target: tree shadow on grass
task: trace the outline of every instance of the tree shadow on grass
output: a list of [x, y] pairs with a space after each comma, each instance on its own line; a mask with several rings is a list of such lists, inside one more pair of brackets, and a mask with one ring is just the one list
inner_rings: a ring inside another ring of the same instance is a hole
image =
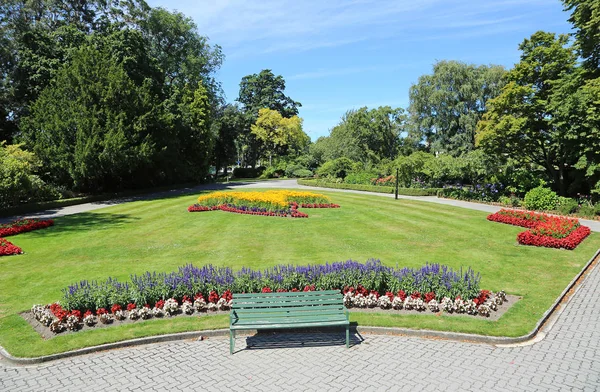
[[125, 214], [98, 213], [86, 212], [82, 212], [76, 214], [55, 218], [55, 224], [51, 227], [30, 232], [31, 235], [42, 237], [59, 236], [71, 232], [96, 231], [110, 229], [140, 220], [140, 218]]

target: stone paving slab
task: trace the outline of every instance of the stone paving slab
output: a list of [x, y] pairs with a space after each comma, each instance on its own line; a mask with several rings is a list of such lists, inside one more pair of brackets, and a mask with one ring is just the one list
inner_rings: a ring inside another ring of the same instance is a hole
[[352, 348], [345, 349], [343, 332], [303, 334], [285, 333], [256, 335], [237, 339], [235, 355], [228, 354], [228, 338], [214, 338], [155, 344], [109, 351], [61, 360], [34, 366], [12, 366], [0, 362], [0, 391], [63, 390], [67, 391], [148, 390], [206, 390], [215, 391], [248, 390], [307, 391], [311, 390], [384, 391], [430, 391], [449, 390], [472, 391], [600, 391], [600, 302], [591, 300], [600, 290], [600, 270], [596, 265], [569, 301], [545, 338], [538, 343], [514, 347], [500, 347], [491, 345], [398, 336], [354, 335]]

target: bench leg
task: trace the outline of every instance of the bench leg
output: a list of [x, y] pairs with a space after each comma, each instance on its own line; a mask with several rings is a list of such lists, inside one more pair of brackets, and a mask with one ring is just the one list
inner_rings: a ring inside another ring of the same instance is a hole
[[235, 342], [235, 331], [231, 330], [230, 331], [230, 355], [233, 354]]
[[349, 325], [347, 325], [346, 328], [346, 348], [349, 348]]

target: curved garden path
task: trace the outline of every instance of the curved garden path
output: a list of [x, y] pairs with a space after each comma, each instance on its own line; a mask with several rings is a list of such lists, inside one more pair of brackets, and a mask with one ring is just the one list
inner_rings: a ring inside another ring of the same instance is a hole
[[[552, 320], [537, 342], [509, 347], [400, 336], [354, 335], [351, 349], [346, 350], [343, 345], [343, 334], [262, 334], [246, 338], [238, 337], [236, 355], [228, 355], [228, 338], [215, 338], [154, 344], [96, 353], [32, 366], [15, 366], [0, 360], [0, 391], [76, 390], [97, 391], [116, 390], [317, 390], [389, 390], [540, 391], [557, 390], [600, 391], [600, 301], [591, 301], [600, 291], [600, 268], [595, 265], [570, 300]], [[101, 208], [110, 203], [92, 203], [53, 212], [62, 215]], [[291, 183], [280, 181], [260, 183], [261, 187], [293, 187]]]
[[[141, 196], [121, 198], [105, 201], [87, 203], [73, 206], [63, 207], [15, 217], [0, 218], [0, 223], [9, 222], [17, 218], [26, 216], [28, 217], [51, 218], [95, 210], [109, 206], [137, 200], [148, 200], [179, 195], [192, 193], [204, 190], [220, 190], [238, 188], [260, 188], [265, 189], [272, 188], [305, 189], [317, 190], [331, 192], [338, 192], [364, 194], [379, 197], [384, 197], [393, 198], [394, 194], [385, 194], [361, 191], [336, 189], [313, 187], [298, 185], [295, 179], [289, 180], [250, 181], [246, 182], [233, 182], [221, 184], [210, 184], [193, 187], [155, 193]], [[407, 196], [399, 195], [399, 199], [422, 201], [476, 210], [492, 213], [501, 209], [497, 206], [478, 203], [438, 198], [434, 196]], [[600, 232], [600, 221], [596, 221], [579, 219], [582, 224], [589, 227], [592, 231]]]

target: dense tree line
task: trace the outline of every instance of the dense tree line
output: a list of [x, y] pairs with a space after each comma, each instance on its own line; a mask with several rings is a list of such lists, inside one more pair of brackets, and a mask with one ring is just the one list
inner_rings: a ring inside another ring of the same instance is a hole
[[600, 191], [600, 5], [590, 0], [562, 0], [575, 30], [571, 36], [539, 31], [520, 44], [521, 59], [511, 70], [495, 65], [476, 65], [455, 61], [435, 62], [431, 74], [424, 75], [409, 89], [409, 108], [377, 107], [348, 110], [328, 135], [311, 143], [298, 116], [301, 104], [287, 95], [284, 78], [268, 69], [242, 77], [236, 102], [226, 103], [215, 75], [224, 58], [220, 48], [201, 35], [191, 19], [180, 13], [148, 6], [143, 0], [49, 0], [41, 1], [7, 0], [0, 4], [0, 143], [0, 151], [3, 205], [57, 197], [59, 192], [99, 192], [205, 180], [211, 175], [224, 175], [231, 166], [246, 167], [268, 166], [262, 176], [318, 176], [358, 183], [398, 172], [403, 186], [439, 186], [456, 183], [469, 184], [502, 183], [510, 192], [521, 193], [546, 181], [562, 195]]

